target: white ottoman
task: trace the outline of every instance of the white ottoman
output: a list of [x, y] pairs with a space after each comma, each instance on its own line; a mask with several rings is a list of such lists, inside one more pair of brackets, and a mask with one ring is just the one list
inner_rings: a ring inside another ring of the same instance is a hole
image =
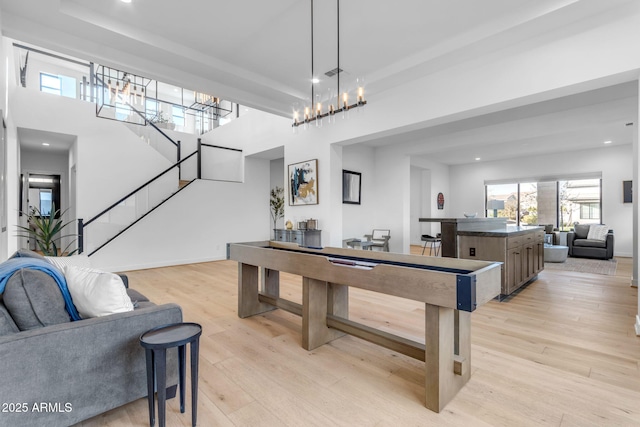
[[551, 262], [560, 263], [565, 262], [568, 254], [568, 246], [552, 245], [544, 244], [544, 262]]

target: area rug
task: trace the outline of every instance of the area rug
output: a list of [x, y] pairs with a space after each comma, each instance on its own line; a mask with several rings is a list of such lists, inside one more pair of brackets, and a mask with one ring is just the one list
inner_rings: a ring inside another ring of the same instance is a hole
[[617, 259], [606, 260], [602, 260], [582, 258], [574, 258], [568, 257], [564, 263], [557, 263], [545, 262], [545, 269], [554, 270], [572, 271], [579, 272], [606, 275], [615, 275], [617, 266]]

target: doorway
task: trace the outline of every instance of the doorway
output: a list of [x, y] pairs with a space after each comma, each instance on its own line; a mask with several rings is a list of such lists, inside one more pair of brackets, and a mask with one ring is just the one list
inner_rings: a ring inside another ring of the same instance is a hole
[[[32, 228], [32, 224], [28, 220], [33, 217], [48, 217], [53, 214], [57, 219], [60, 215], [61, 199], [61, 180], [60, 175], [52, 174], [28, 173], [26, 181], [28, 185], [26, 195], [26, 211], [20, 211], [27, 214], [27, 226]], [[28, 239], [28, 248], [32, 250], [36, 250], [36, 242], [32, 239]]]

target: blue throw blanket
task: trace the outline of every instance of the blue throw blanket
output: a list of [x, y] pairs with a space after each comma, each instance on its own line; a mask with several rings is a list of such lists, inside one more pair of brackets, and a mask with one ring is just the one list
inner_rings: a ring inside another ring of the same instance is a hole
[[66, 309], [73, 320], [82, 320], [74, 305], [66, 283], [64, 275], [54, 266], [46, 261], [35, 258], [27, 257], [29, 258], [12, 258], [0, 264], [0, 293], [3, 293], [7, 282], [12, 275], [17, 271], [21, 269], [30, 269], [42, 271], [53, 277], [60, 289], [65, 303]]

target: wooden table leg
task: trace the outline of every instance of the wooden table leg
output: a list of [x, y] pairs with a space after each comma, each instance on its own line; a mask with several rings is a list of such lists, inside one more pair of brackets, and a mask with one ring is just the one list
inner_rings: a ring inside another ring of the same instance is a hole
[[155, 423], [155, 368], [155, 363], [153, 350], [149, 349], [145, 349], [147, 380], [148, 403], [149, 409], [149, 413], [150, 427], [153, 427]]
[[[349, 291], [342, 289], [343, 285], [329, 284], [327, 282], [305, 277], [303, 277], [303, 302], [302, 331], [302, 346], [307, 350], [311, 350], [346, 334], [326, 326], [326, 316], [328, 312], [345, 317], [348, 315], [348, 301], [345, 301]], [[331, 309], [329, 309], [329, 301], [331, 301]]]
[[[258, 267], [248, 264], [238, 263], [238, 317], [244, 318], [276, 309], [274, 306], [264, 303], [259, 302], [258, 296], [259, 288], [259, 278]], [[273, 288], [274, 279], [267, 279], [266, 289]]]
[[426, 323], [425, 334], [425, 406], [435, 412], [440, 412], [470, 378], [470, 313], [429, 304], [425, 304], [426, 313], [425, 318]]
[[262, 272], [263, 284], [262, 292], [279, 299], [279, 271], [266, 268], [262, 268]]

